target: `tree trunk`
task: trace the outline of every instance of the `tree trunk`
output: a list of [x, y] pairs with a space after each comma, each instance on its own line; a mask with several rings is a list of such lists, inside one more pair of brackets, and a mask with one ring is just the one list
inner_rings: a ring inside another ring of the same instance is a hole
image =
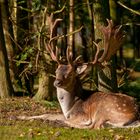
[[[94, 20], [93, 5], [92, 0], [87, 0], [88, 10], [89, 15], [91, 22], [90, 26], [91, 24], [91, 49], [90, 53], [91, 51], [90, 55], [91, 53], [90, 57], [90, 61], [92, 61], [95, 54], [96, 50], [93, 46], [94, 46], [93, 43], [94, 40], [95, 42], [95, 34], [94, 23], [95, 25]], [[97, 68], [93, 66], [92, 67], [91, 73], [90, 76], [91, 74], [91, 79], [93, 79], [90, 84], [90, 88], [92, 88], [96, 89], [98, 84], [98, 83]], [[92, 82], [93, 80], [94, 82], [95, 83]]]
[[35, 96], [34, 95], [34, 99], [39, 100], [43, 100], [47, 99], [48, 101], [48, 82], [49, 78], [46, 72], [44, 71], [46, 70], [40, 70], [38, 76], [39, 74], [39, 77], [38, 82], [39, 80], [38, 90]]
[[[34, 47], [38, 50], [37, 54], [40, 58], [36, 64], [36, 69], [38, 69], [38, 89], [36, 93], [33, 98], [36, 100], [48, 100], [49, 96], [49, 89], [48, 91], [49, 85], [48, 87], [49, 83], [49, 73], [50, 72], [46, 71], [45, 67], [47, 67], [46, 62], [48, 61], [46, 60], [45, 59], [44, 54], [41, 52], [44, 52], [44, 47], [45, 49], [43, 42], [42, 44], [43, 39], [41, 35], [39, 34], [35, 39], [35, 40], [32, 45], [34, 45]], [[42, 19], [44, 18], [42, 13], [37, 14], [36, 12], [36, 16], [33, 17], [32, 29], [31, 29], [34, 34], [38, 33], [36, 32], [41, 32], [42, 29], [44, 25], [43, 26], [43, 21]], [[41, 68], [41, 69], [37, 66], [39, 65]], [[36, 43], [38, 45], [35, 45], [35, 41]], [[39, 20], [40, 22], [37, 21]]]
[[8, 58], [9, 62], [9, 68], [11, 79], [14, 89], [17, 89], [17, 84], [15, 76], [16, 70], [15, 64], [13, 60], [15, 54], [16, 48], [16, 46], [13, 40], [15, 40], [14, 35], [14, 33], [12, 23], [10, 19], [11, 16], [10, 13], [9, 9], [10, 11], [9, 5], [12, 3], [8, 3], [8, 0], [5, 0], [2, 6], [2, 11], [4, 11], [0, 14], [2, 14], [2, 18], [4, 33], [5, 39], [5, 43], [7, 51]]
[[[38, 90], [35, 96], [33, 97], [38, 100], [42, 100], [46, 99], [47, 100], [51, 100], [53, 99], [53, 95], [54, 89], [55, 89], [53, 85], [54, 79], [51, 75], [54, 75], [55, 71], [55, 63], [52, 62], [52, 65], [47, 65], [46, 63], [50, 61], [48, 57], [48, 56], [45, 55], [47, 54], [43, 54], [41, 57], [41, 66], [43, 66], [43, 70], [42, 68], [41, 73], [39, 71], [39, 81]], [[42, 28], [40, 28], [40, 32], [43, 28], [41, 27], [46, 27], [47, 28], [46, 30], [46, 34], [49, 34], [50, 33], [48, 27], [52, 25], [49, 25], [48, 18], [49, 20], [48, 16], [51, 16], [48, 13], [44, 14], [46, 17], [41, 16], [45, 19], [40, 18], [40, 20], [44, 22], [45, 23], [40, 23], [43, 25], [37, 26]], [[57, 9], [56, 5], [57, 5], [56, 1], [52, 0], [50, 1], [44, 2], [44, 5], [46, 5], [48, 9], [47, 9], [51, 14], [52, 10], [53, 12]], [[43, 37], [39, 38], [41, 39], [37, 44], [39, 45], [37, 46], [41, 46], [37, 49], [40, 49], [42, 51], [46, 51], [45, 48], [46, 50], [45, 44], [42, 42], [44, 42], [44, 38]], [[56, 36], [57, 34], [57, 30], [55, 30], [53, 35], [52, 37]], [[54, 47], [55, 46], [57, 42], [55, 40], [53, 43]], [[49, 67], [47, 71], [46, 71], [45, 67]], [[55, 19], [56, 18], [52, 19], [55, 20]]]
[[132, 29], [133, 27], [132, 31], [133, 29], [133, 36], [132, 41], [134, 45], [134, 59], [139, 59], [140, 57], [140, 41], [139, 37], [140, 33], [140, 26], [136, 25], [133, 25]]
[[[74, 31], [74, 0], [69, 0], [69, 4], [70, 8], [69, 13], [69, 31], [70, 33]], [[73, 55], [73, 60], [75, 57], [75, 48], [74, 44], [75, 46], [74, 41], [74, 34], [73, 34], [69, 36], [69, 46], [71, 50]]]
[[4, 36], [2, 22], [2, 14], [1, 16], [2, 10], [2, 6], [3, 2], [0, 2], [0, 98], [5, 98], [10, 96], [13, 95], [14, 91], [12, 85], [10, 77], [9, 68], [8, 58], [6, 48]]
[[[17, 6], [16, 19], [17, 27], [16, 38], [18, 46], [18, 50], [16, 52], [17, 54], [21, 52], [22, 52], [21, 55], [22, 58], [23, 49], [24, 51], [26, 47], [27, 47], [29, 42], [28, 41], [27, 37], [29, 34], [29, 24], [28, 15], [28, 11], [24, 10], [28, 8], [27, 3], [27, 1], [23, 2], [20, 1], [22, 0], [17, 0]], [[18, 80], [19, 87], [18, 91], [20, 89], [24, 89], [26, 93], [32, 94], [29, 92], [31, 91], [27, 89], [29, 88], [25, 86], [28, 85], [25, 83], [31, 83], [29, 82], [27, 77], [29, 76], [30, 76], [28, 73], [28, 76], [23, 72], [26, 69], [26, 65], [22, 63], [21, 63], [19, 67], [18, 65], [18, 69], [16, 73], [16, 77]], [[19, 77], [19, 73], [20, 75], [23, 71], [22, 77]], [[26, 61], [30, 61], [30, 58], [28, 57]]]
[[[69, 12], [68, 14], [66, 7], [60, 16], [62, 16], [59, 18], [63, 19], [63, 21], [60, 25], [62, 26], [59, 28], [62, 28], [62, 33], [65, 35], [66, 35], [68, 31], [68, 27], [67, 29], [68, 26], [68, 22], [67, 24], [68, 18], [68, 16]], [[67, 36], [64, 36], [65, 37], [61, 39], [61, 41], [60, 45], [62, 49], [61, 50], [61, 56], [66, 56], [66, 51], [68, 44]], [[65, 1], [66, 0], [61, 0], [61, 7], [64, 5]]]
[[[113, 67], [112, 62], [111, 60], [106, 67], [105, 65], [105, 68], [103, 68], [99, 67], [98, 70], [98, 90], [104, 92], [116, 92], [117, 90], [117, 81], [114, 71], [115, 73], [114, 69], [114, 65]], [[110, 19], [109, 18], [110, 16], [109, 5], [109, 1], [96, 0], [94, 4], [93, 3], [94, 11], [94, 16], [95, 26], [94, 24], [95, 30], [95, 40], [97, 41], [102, 40], [102, 42], [99, 42], [99, 45], [102, 46], [103, 46], [103, 35], [101, 33], [99, 29], [98, 31], [98, 26], [104, 26], [106, 22], [106, 18]]]
[[[120, 19], [120, 14], [121, 16], [120, 11], [121, 11], [117, 4], [117, 1], [119, 0], [109, 0], [110, 14], [111, 19], [112, 19], [114, 24], [116, 25], [121, 24], [119, 19]], [[116, 69], [117, 59], [117, 55], [115, 54], [112, 58], [112, 73], [113, 71], [112, 76], [114, 80], [114, 84], [113, 82], [114, 85], [114, 89], [115, 88], [114, 92], [117, 92], [118, 88], [117, 79]], [[123, 56], [120, 57], [121, 61], [120, 59], [121, 63], [123, 61], [122, 58]], [[122, 47], [121, 46], [120, 53], [122, 51]]]
[[[118, 24], [118, 17], [119, 19], [118, 15], [120, 14], [117, 14], [117, 1], [119, 0], [109, 0], [110, 10], [110, 16], [114, 23], [117, 24]], [[119, 24], [120, 24], [120, 23], [119, 22]]]

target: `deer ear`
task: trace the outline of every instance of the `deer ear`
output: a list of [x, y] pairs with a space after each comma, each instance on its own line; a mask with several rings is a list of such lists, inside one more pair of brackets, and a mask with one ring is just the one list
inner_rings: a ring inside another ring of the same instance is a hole
[[80, 65], [82, 66], [78, 66], [76, 70], [77, 74], [81, 74], [87, 69], [87, 65]]

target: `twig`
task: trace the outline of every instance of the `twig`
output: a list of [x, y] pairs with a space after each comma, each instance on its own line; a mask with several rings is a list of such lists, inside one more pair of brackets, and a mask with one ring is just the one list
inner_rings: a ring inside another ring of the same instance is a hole
[[20, 78], [24, 73], [26, 73], [27, 70], [28, 72], [28, 67], [26, 67], [19, 75]]
[[22, 49], [22, 48], [14, 39], [10, 34], [9, 32], [8, 34], [10, 38], [21, 51]]
[[49, 42], [50, 43], [54, 40], [63, 38], [74, 34], [81, 31], [83, 27], [82, 25], [80, 28], [76, 30], [65, 35], [61, 35], [53, 37]]
[[12, 61], [14, 62], [18, 62], [23, 64], [27, 64], [31, 63], [27, 61], [17, 60], [13, 59]]
[[140, 12], [139, 12], [128, 7], [119, 1], [117, 3], [126, 9], [132, 12], [133, 13], [138, 14], [136, 15], [140, 15]]
[[55, 11], [53, 14], [57, 14], [62, 13], [66, 6], [66, 1], [63, 6], [60, 10]]

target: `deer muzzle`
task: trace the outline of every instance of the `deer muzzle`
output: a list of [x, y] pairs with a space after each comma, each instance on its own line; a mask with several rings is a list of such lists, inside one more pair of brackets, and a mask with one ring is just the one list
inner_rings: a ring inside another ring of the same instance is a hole
[[54, 86], [57, 87], [61, 87], [62, 85], [62, 80], [58, 79], [57, 78], [54, 82]]

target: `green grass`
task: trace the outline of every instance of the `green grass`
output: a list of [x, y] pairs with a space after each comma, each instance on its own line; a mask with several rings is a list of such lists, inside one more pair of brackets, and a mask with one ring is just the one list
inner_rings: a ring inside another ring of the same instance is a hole
[[123, 129], [118, 128], [112, 129], [114, 128], [103, 129], [97, 130], [81, 129], [83, 130], [73, 128], [63, 127], [57, 124], [53, 124], [47, 121], [43, 120], [33, 120], [27, 121], [17, 120], [15, 116], [24, 115], [30, 115], [28, 116], [35, 115], [44, 114], [47, 112], [59, 112], [60, 110], [57, 102], [37, 102], [29, 98], [14, 98], [10, 99], [0, 100], [0, 140], [140, 140], [140, 126], [139, 128], [135, 128]]
[[30, 139], [37, 140], [54, 140], [52, 139], [61, 140], [139, 140], [140, 138], [140, 128], [119, 129], [109, 129], [93, 130], [89, 130], [87, 129], [83, 130], [71, 128], [53, 127], [48, 125], [47, 123], [39, 121], [18, 121], [20, 122], [16, 122], [14, 125], [4, 126], [0, 126], [0, 139], [3, 140], [26, 140]]

